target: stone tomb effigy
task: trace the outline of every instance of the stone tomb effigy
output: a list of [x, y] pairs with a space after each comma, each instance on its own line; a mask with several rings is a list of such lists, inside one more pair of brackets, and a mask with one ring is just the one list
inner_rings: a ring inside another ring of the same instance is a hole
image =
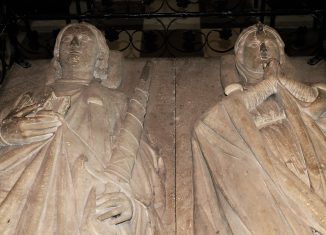
[[[194, 213], [193, 180], [193, 165], [191, 141], [191, 134], [196, 121], [208, 110], [224, 97], [225, 80], [221, 84], [220, 76], [230, 75], [234, 74], [234, 57], [230, 56], [219, 58], [153, 59], [123, 59], [119, 52], [110, 51], [109, 64], [111, 68], [107, 77], [115, 77], [110, 84], [105, 84], [112, 90], [122, 93], [131, 98], [138, 84], [147, 60], [152, 62], [149, 74], [151, 81], [149, 89], [149, 97], [142, 138], [151, 145], [155, 152], [164, 161], [164, 167], [158, 171], [165, 184], [165, 198], [164, 209], [160, 216], [166, 234], [201, 234], [195, 231], [193, 222], [196, 217]], [[51, 60], [44, 60], [40, 61], [32, 61], [32, 68], [24, 69], [15, 64], [1, 90], [0, 106], [2, 111], [14, 100], [20, 95], [28, 91], [41, 92], [46, 84], [51, 82], [51, 76], [47, 73], [51, 67]], [[292, 67], [297, 68], [293, 72], [295, 80], [311, 83], [325, 82], [326, 64], [322, 62], [316, 66], [310, 66], [306, 64], [307, 58], [291, 58]], [[1, 112], [1, 119], [4, 119], [3, 112]], [[10, 224], [11, 220], [4, 221]]]

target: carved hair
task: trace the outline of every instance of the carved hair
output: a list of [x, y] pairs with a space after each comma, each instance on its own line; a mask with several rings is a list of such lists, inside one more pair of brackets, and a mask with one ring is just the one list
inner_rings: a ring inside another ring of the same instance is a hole
[[272, 28], [266, 25], [259, 24], [255, 25], [249, 27], [242, 31], [237, 40], [234, 47], [235, 55], [235, 60], [237, 69], [241, 76], [247, 81], [249, 77], [256, 82], [260, 81], [263, 76], [263, 71], [251, 71], [245, 67], [245, 61], [243, 57], [243, 51], [245, 47], [245, 43], [248, 43], [248, 37], [253, 35], [254, 37], [258, 37], [257, 33], [262, 34], [262, 33], [266, 36], [272, 36], [275, 40], [280, 57], [280, 64], [285, 64], [286, 58], [284, 51], [284, 43], [278, 33]]
[[63, 28], [59, 33], [57, 37], [54, 49], [54, 57], [52, 61], [54, 69], [55, 75], [55, 80], [63, 78], [62, 77], [62, 69], [59, 60], [59, 52], [61, 40], [64, 33], [68, 28], [73, 27], [80, 25], [87, 27], [95, 36], [98, 46], [98, 53], [94, 71], [94, 78], [98, 78], [102, 80], [103, 80], [107, 79], [108, 71], [109, 48], [108, 47], [105, 38], [100, 30], [99, 30], [94, 26], [90, 24], [83, 22], [81, 23], [76, 23], [70, 24]]

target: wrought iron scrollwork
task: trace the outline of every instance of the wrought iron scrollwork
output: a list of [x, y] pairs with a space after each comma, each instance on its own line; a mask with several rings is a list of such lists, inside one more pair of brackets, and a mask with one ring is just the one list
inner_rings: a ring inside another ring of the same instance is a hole
[[[193, 55], [201, 51], [206, 47], [215, 53], [225, 53], [231, 51], [233, 48], [233, 42], [230, 40], [230, 46], [226, 48], [219, 48], [216, 42], [220, 40], [228, 41], [234, 34], [238, 35], [238, 30], [232, 29], [212, 29], [204, 31], [200, 30], [178, 29], [173, 29], [173, 24], [178, 20], [183, 18], [175, 18], [171, 20], [165, 25], [158, 17], [156, 20], [161, 25], [161, 29], [155, 30], [116, 30], [111, 28], [105, 31], [105, 34], [109, 45], [114, 42], [120, 40], [120, 47], [116, 48], [117, 50], [122, 51], [132, 48], [138, 52], [143, 56], [148, 56], [152, 55], [157, 56], [167, 56], [171, 57]], [[141, 35], [143, 44], [144, 45], [138, 46], [136, 42], [138, 39]], [[121, 38], [128, 38], [122, 42]], [[123, 37], [124, 33], [128, 37]], [[178, 41], [174, 40], [179, 37]]]
[[6, 73], [13, 61], [11, 54], [10, 46], [8, 42], [7, 31], [7, 24], [8, 26], [6, 15], [6, 9], [4, 5], [1, 5], [0, 8], [0, 85], [2, 83]]
[[[64, 10], [56, 12], [52, 9], [46, 11], [51, 13], [42, 13], [41, 7], [36, 14], [29, 11], [22, 13], [24, 9], [8, 14], [5, 3], [1, 2], [0, 29], [0, 52], [2, 79], [6, 70], [14, 59], [24, 65], [17, 55], [17, 50], [28, 50], [16, 40], [10, 40], [13, 46], [8, 47], [8, 36], [10, 39], [10, 29], [18, 22], [36, 20], [64, 20], [68, 23], [72, 20], [89, 21], [104, 31], [109, 45], [121, 51], [133, 50], [141, 56], [203, 56], [207, 50], [210, 55], [217, 53], [225, 53], [233, 49], [233, 41], [238, 33], [238, 28], [245, 27], [254, 23], [258, 17], [270, 16], [274, 17], [278, 15], [325, 15], [325, 9], [306, 8], [298, 9], [280, 9], [266, 10], [266, 0], [251, 1], [247, 0], [207, 0], [203, 1], [197, 0], [83, 0], [85, 4], [81, 4], [81, 0], [70, 1], [65, 0]], [[198, 20], [196, 27], [192, 24], [179, 27], [179, 21], [194, 19]], [[76, 4], [76, 13], [71, 13], [66, 3]], [[155, 27], [146, 27], [148, 20], [155, 21]], [[53, 33], [52, 40], [56, 37]], [[14, 48], [12, 53], [10, 48]], [[50, 52], [52, 48], [47, 48]]]

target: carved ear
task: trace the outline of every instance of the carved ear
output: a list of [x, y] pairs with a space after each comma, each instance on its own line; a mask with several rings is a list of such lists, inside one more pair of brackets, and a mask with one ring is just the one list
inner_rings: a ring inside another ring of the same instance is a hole
[[102, 85], [109, 88], [113, 89], [117, 89], [120, 85], [122, 80], [122, 71], [123, 63], [124, 59], [122, 53], [118, 51], [112, 51], [111, 49], [110, 54], [108, 61], [109, 66], [108, 69], [107, 79], [102, 80]]

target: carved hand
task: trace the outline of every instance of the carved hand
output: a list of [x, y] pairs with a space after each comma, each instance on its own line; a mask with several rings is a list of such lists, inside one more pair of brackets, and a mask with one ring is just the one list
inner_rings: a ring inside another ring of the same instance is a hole
[[285, 74], [282, 67], [278, 62], [277, 60], [271, 60], [268, 65], [265, 69], [264, 73], [264, 77], [267, 82], [272, 85], [276, 92], [278, 84], [280, 84], [286, 88], [292, 95], [300, 101], [306, 102], [307, 103], [311, 103], [315, 101], [315, 100], [318, 96], [318, 88], [309, 86], [290, 77], [289, 78], [289, 74]]
[[61, 124], [61, 122], [58, 117], [54, 112], [50, 111], [41, 111], [31, 117], [25, 117], [30, 113], [36, 108], [36, 105], [31, 105], [16, 113], [11, 115], [5, 119], [2, 123], [1, 128], [1, 134], [3, 139], [10, 145], [28, 144], [31, 143], [44, 140], [50, 138]]
[[96, 203], [97, 207], [96, 211], [99, 216], [97, 217], [100, 221], [104, 221], [105, 220], [110, 219], [110, 223], [115, 224], [115, 225], [129, 220], [132, 218], [133, 211], [132, 204], [129, 198], [122, 192], [117, 192], [115, 193], [108, 193], [103, 195], [99, 198], [98, 198]]
[[267, 80], [271, 81], [271, 84], [273, 84], [273, 86], [276, 86], [279, 79], [284, 79], [285, 76], [284, 75], [281, 66], [277, 60], [273, 59], [269, 61], [269, 62], [264, 70], [264, 79]]
[[281, 68], [277, 60], [271, 60], [267, 65], [265, 69], [264, 70], [264, 80], [258, 83], [251, 87], [245, 92], [243, 94], [243, 99], [246, 106], [249, 111], [253, 110], [255, 108], [263, 102], [270, 96], [276, 93], [277, 91], [277, 87], [279, 82], [278, 78], [281, 73]]

